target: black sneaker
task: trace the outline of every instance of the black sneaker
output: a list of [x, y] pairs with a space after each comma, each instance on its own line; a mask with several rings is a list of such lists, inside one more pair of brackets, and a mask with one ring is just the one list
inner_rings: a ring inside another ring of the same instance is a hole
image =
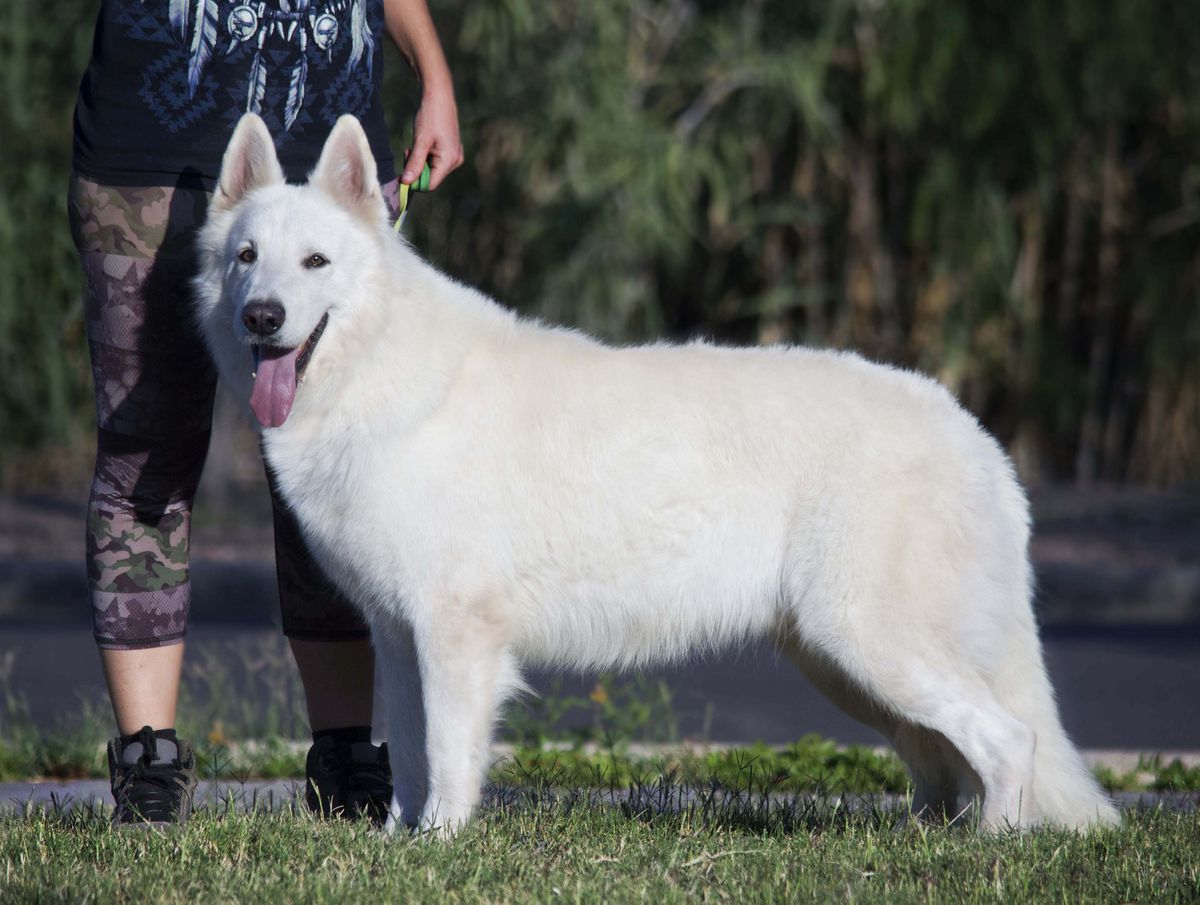
[[308, 754], [306, 764], [306, 802], [312, 811], [326, 817], [337, 816], [352, 819], [364, 817], [381, 824], [387, 817], [392, 795], [391, 773], [386, 743], [377, 747], [369, 742], [353, 742], [326, 735], [314, 742]]
[[129, 742], [116, 737], [107, 744], [112, 793], [116, 804], [112, 819], [113, 825], [139, 825], [162, 826], [185, 823], [190, 815], [197, 781], [194, 756], [190, 744], [175, 739], [173, 730], [158, 736], [151, 727], [146, 726]]

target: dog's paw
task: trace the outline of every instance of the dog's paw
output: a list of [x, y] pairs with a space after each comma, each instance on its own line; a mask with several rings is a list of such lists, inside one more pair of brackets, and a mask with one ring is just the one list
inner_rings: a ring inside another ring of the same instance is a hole
[[402, 817], [389, 815], [386, 821], [380, 830], [385, 836], [392, 837], [398, 836], [402, 837], [415, 834], [418, 829], [418, 823], [414, 820], [406, 820]]
[[423, 811], [418, 824], [419, 832], [433, 839], [448, 840], [458, 833], [469, 820], [472, 808], [468, 806], [457, 806], [445, 800], [435, 801], [431, 799]]

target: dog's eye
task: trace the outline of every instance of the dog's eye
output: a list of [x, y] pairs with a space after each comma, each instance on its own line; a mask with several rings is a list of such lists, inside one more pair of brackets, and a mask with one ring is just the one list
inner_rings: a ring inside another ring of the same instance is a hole
[[304, 267], [310, 269], [315, 269], [323, 267], [330, 263], [326, 257], [318, 253], [314, 253], [304, 260]]
[[256, 251], [251, 247], [246, 247], [239, 251], [237, 258], [243, 263], [253, 263], [257, 257]]

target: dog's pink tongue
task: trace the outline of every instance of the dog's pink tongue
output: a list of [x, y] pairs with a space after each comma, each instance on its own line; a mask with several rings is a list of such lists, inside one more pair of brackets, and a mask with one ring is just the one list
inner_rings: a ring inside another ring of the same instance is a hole
[[286, 421], [293, 404], [297, 383], [296, 365], [299, 349], [281, 350], [263, 347], [257, 368], [250, 404], [255, 416], [264, 427], [278, 427]]

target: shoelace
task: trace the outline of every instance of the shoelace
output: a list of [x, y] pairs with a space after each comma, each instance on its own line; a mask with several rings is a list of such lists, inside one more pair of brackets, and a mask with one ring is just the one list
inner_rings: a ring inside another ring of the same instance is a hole
[[187, 785], [178, 761], [154, 763], [157, 756], [157, 741], [152, 731], [148, 732], [143, 729], [138, 740], [143, 746], [143, 752], [134, 764], [126, 767], [114, 790], [117, 799], [144, 818], [155, 819], [161, 816], [174, 816], [179, 806], [179, 797]]
[[178, 808], [180, 794], [186, 785], [177, 767], [170, 764], [146, 764], [140, 762], [130, 768], [119, 783], [118, 794], [124, 803], [145, 817], [153, 817], [165, 812], [172, 813]]

